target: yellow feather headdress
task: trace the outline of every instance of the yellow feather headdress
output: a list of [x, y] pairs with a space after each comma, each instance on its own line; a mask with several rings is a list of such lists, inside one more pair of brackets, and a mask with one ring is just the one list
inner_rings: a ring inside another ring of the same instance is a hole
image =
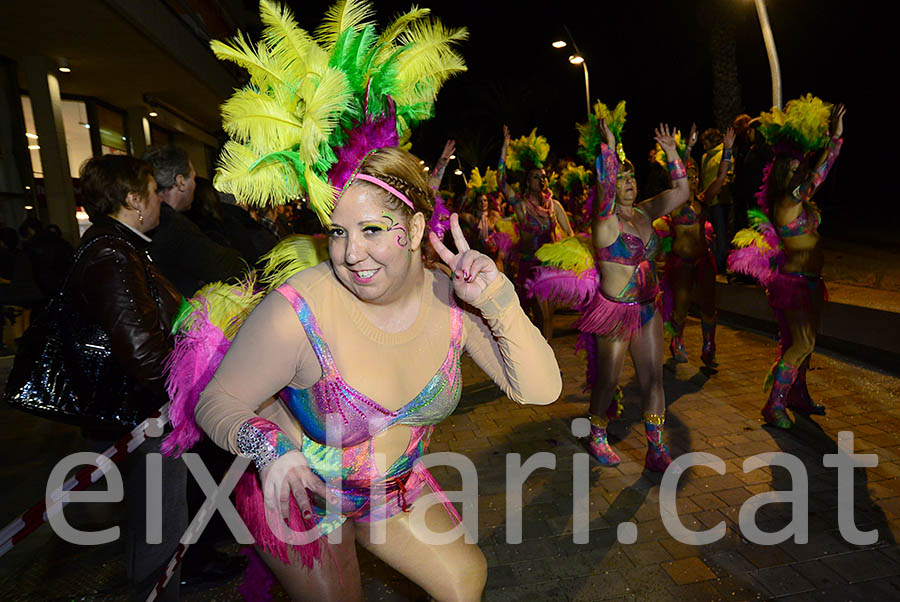
[[524, 171], [543, 167], [543, 163], [546, 159], [549, 153], [550, 147], [545, 137], [537, 135], [535, 127], [529, 135], [511, 141], [509, 145], [506, 162], [507, 168], [511, 171]]
[[329, 223], [337, 192], [369, 150], [406, 143], [413, 125], [432, 116], [438, 88], [451, 76], [466, 70], [465, 63], [453, 46], [467, 38], [466, 28], [450, 29], [430, 17], [429, 9], [414, 8], [395, 17], [379, 36], [372, 21], [374, 11], [370, 0], [340, 0], [330, 8], [313, 36], [298, 26], [289, 10], [268, 0], [260, 0], [260, 11], [265, 30], [256, 45], [240, 34], [229, 42], [213, 41], [210, 46], [218, 58], [236, 63], [247, 70], [251, 79], [222, 106], [223, 128], [230, 137], [223, 150], [214, 183], [217, 189], [234, 194], [239, 200], [256, 205], [277, 205], [305, 196], [323, 224]]

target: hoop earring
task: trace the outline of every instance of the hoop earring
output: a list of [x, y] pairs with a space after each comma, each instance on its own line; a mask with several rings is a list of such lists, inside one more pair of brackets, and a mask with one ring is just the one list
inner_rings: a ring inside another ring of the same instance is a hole
[[142, 224], [143, 224], [144, 220], [143, 216], [140, 210], [138, 209], [136, 209], [138, 213], [139, 219], [139, 223]]

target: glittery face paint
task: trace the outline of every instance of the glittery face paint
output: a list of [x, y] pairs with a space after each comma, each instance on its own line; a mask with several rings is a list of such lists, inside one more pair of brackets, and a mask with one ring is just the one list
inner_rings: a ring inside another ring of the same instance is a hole
[[332, 267], [336, 276], [346, 288], [363, 301], [378, 303], [389, 303], [405, 289], [405, 283], [410, 275], [411, 257], [411, 240], [407, 230], [384, 204], [384, 193], [369, 185], [350, 185], [333, 213], [329, 239], [329, 251]]
[[395, 241], [400, 248], [406, 248], [409, 244], [409, 236], [407, 230], [400, 223], [395, 221], [394, 217], [386, 212], [382, 212], [382, 217], [390, 221], [390, 225], [387, 229], [388, 232], [397, 232]]

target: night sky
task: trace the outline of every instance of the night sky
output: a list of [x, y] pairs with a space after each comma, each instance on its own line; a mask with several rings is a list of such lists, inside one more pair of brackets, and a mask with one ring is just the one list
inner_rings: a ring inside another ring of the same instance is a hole
[[[694, 120], [702, 130], [713, 125], [708, 5], [714, 1], [731, 6], [737, 33], [737, 62], [744, 110], [753, 117], [771, 106], [770, 70], [754, 4], [751, 0], [663, 0], [523, 3], [460, 0], [453, 2], [421, 2], [449, 26], [467, 26], [471, 38], [460, 47], [470, 70], [447, 83], [438, 98], [436, 118], [415, 130], [412, 150], [430, 163], [436, 159], [446, 138], [456, 138], [464, 170], [496, 165], [504, 122], [509, 125], [515, 138], [535, 128], [549, 139], [552, 156], [573, 156], [578, 142], [574, 124], [586, 118], [583, 70], [567, 61], [572, 46], [559, 50], [550, 47], [554, 39], [567, 39], [563, 25], [568, 26], [589, 67], [591, 99], [613, 104], [624, 97], [629, 113], [624, 133], [625, 149], [642, 174], [654, 124], [664, 121], [686, 130]], [[808, 92], [848, 106], [843, 154], [817, 199], [826, 211], [822, 230], [829, 231], [829, 215], [858, 222], [860, 202], [867, 202], [900, 218], [897, 201], [887, 196], [871, 175], [872, 153], [884, 147], [874, 136], [885, 129], [889, 108], [883, 73], [894, 73], [893, 53], [886, 54], [893, 20], [873, 11], [880, 3], [801, 0], [768, 0], [769, 16], [779, 53], [785, 101]], [[291, 2], [301, 27], [313, 30], [330, 2]], [[379, 25], [410, 6], [409, 2], [376, 1]]]

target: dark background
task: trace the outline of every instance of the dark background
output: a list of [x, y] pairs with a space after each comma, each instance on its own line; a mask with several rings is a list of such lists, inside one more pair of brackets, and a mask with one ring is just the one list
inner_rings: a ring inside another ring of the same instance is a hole
[[[449, 81], [440, 92], [435, 119], [421, 125], [413, 134], [413, 151], [428, 162], [436, 161], [446, 138], [456, 138], [463, 170], [496, 166], [504, 122], [516, 138], [536, 127], [551, 143], [551, 156], [574, 156], [577, 142], [575, 123], [586, 119], [583, 70], [567, 61], [572, 46], [559, 50], [550, 47], [555, 39], [567, 39], [563, 25], [568, 26], [589, 67], [591, 99], [611, 104], [626, 99], [628, 116], [624, 132], [625, 149], [637, 167], [640, 181], [655, 124], [664, 121], [686, 130], [694, 120], [701, 130], [715, 125], [713, 113], [710, 30], [729, 18], [735, 26], [736, 58], [743, 110], [754, 117], [771, 106], [770, 69], [753, 0], [656, 0], [522, 3], [461, 0], [452, 2], [422, 2], [449, 27], [468, 27], [470, 38], [460, 48], [468, 63], [468, 72]], [[768, 0], [768, 12], [779, 55], [785, 101], [811, 91], [829, 102], [843, 102], [848, 106], [844, 151], [817, 199], [826, 211], [822, 229], [828, 235], [864, 237], [885, 246], [899, 241], [890, 228], [900, 215], [890, 179], [877, 176], [896, 162], [883, 140], [888, 137], [894, 121], [896, 93], [887, 93], [896, 78], [892, 40], [898, 36], [888, 3], [859, 1]], [[301, 28], [315, 29], [329, 3], [291, 1]], [[409, 2], [377, 0], [379, 26], [410, 6]]]

